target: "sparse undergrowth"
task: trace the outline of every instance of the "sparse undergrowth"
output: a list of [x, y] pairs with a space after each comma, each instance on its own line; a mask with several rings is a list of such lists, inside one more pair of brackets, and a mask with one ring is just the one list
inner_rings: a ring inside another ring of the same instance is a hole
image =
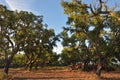
[[3, 72], [0, 72], [0, 80], [2, 80], [6, 78], [7, 76], [8, 75]]
[[[13, 80], [22, 80], [20, 79], [24, 80], [29, 79], [36, 80], [34, 79], [40, 80], [44, 80], [42, 79], [47, 80], [99, 80], [98, 78], [94, 72], [84, 72], [80, 70], [75, 70], [71, 71], [66, 67], [60, 67], [62, 68], [58, 67], [49, 67], [45, 68], [41, 68], [38, 70], [26, 71], [25, 69], [21, 68], [11, 68], [7, 80], [12, 80], [13, 77]], [[117, 72], [103, 72], [101, 76], [101, 79], [100, 80], [120, 80], [120, 73], [119, 71]]]

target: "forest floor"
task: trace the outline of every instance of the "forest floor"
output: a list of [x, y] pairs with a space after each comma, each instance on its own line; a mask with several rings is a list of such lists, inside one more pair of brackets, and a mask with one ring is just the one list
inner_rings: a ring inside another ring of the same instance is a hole
[[21, 68], [17, 68], [13, 69], [15, 68], [10, 68], [9, 73], [9, 77], [12, 77], [13, 79], [14, 80], [120, 80], [120, 72], [114, 71], [116, 72], [102, 72], [101, 79], [100, 79], [96, 76], [94, 72], [84, 72], [79, 70], [71, 71], [66, 68], [46, 68], [40, 69], [35, 71], [35, 70], [30, 71], [26, 71], [26, 70]]

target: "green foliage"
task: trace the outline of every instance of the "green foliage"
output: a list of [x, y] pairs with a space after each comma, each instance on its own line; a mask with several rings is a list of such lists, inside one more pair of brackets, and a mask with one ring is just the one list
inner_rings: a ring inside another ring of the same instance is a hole
[[1, 63], [0, 68], [2, 68], [4, 67], [4, 58], [2, 57], [0, 57], [0, 65]]
[[75, 63], [80, 62], [80, 55], [78, 51], [72, 48], [65, 48], [62, 50], [61, 57], [61, 63], [64, 65], [77, 64]]
[[[44, 61], [50, 61], [50, 55], [51, 57], [53, 53], [52, 51], [54, 46], [56, 46], [56, 41], [59, 41], [58, 35], [55, 34], [53, 29], [49, 29], [46, 24], [43, 24], [43, 16], [38, 16], [30, 12], [24, 11], [19, 11], [21, 12], [16, 11], [12, 11], [8, 10], [5, 6], [0, 5], [0, 42], [0, 53], [4, 54], [5, 62], [5, 68], [4, 72], [8, 74], [8, 69], [13, 59], [13, 61], [12, 66], [16, 64], [17, 65], [13, 67], [23, 66], [25, 62], [24, 61], [20, 62], [22, 61], [20, 60], [25, 58], [26, 63], [30, 66], [28, 67], [32, 67], [34, 63], [35, 64], [38, 63], [40, 58], [42, 59], [41, 55], [42, 57], [43, 55]], [[23, 55], [19, 55], [17, 53], [22, 51], [25, 54]], [[24, 57], [25, 55], [27, 57]], [[15, 55], [16, 53], [17, 55]]]
[[20, 67], [24, 67], [26, 63], [24, 62], [26, 61], [25, 54], [16, 54], [14, 57], [10, 67], [16, 68]]
[[[105, 4], [104, 0], [102, 3], [101, 0], [98, 0], [99, 7], [94, 5], [94, 8], [93, 8], [91, 3], [90, 6], [84, 3], [82, 3], [82, 1], [73, 0], [69, 2], [62, 0], [61, 5], [62, 5], [64, 9], [64, 13], [68, 15], [68, 19], [67, 24], [71, 27], [65, 28], [64, 29], [62, 33], [61, 33], [63, 41], [62, 43], [65, 47], [62, 53], [65, 55], [61, 57], [65, 58], [67, 56], [66, 60], [64, 62], [66, 61], [66, 64], [70, 57], [73, 56], [77, 55], [71, 53], [70, 50], [65, 50], [68, 49], [77, 48], [78, 52], [82, 57], [81, 57], [81, 61], [86, 62], [86, 60], [90, 60], [87, 62], [96, 61], [94, 62], [101, 66], [112, 64], [113, 61], [111, 59], [115, 60], [117, 57], [117, 60], [120, 60], [117, 56], [119, 56], [120, 52], [120, 47], [118, 47], [120, 43], [120, 25], [119, 21], [120, 15], [119, 11], [116, 12], [112, 11], [109, 12], [107, 8], [109, 7]], [[69, 35], [69, 31], [71, 32]], [[75, 57], [73, 57], [74, 60]], [[103, 5], [104, 3], [104, 7]], [[106, 5], [107, 7], [105, 7]], [[91, 29], [92, 28], [94, 29]], [[68, 54], [65, 54], [66, 53]]]

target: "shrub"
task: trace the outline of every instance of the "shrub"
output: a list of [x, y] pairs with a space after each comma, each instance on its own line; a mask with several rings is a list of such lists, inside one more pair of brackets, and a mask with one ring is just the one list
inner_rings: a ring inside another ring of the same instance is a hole
[[7, 78], [7, 74], [3, 72], [0, 72], [0, 80], [5, 80], [3, 79]]

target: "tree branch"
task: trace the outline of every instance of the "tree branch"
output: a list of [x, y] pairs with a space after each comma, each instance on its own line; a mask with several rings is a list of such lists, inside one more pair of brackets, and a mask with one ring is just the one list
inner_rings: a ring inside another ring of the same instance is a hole
[[12, 49], [14, 49], [14, 45], [12, 41], [8, 35], [6, 35], [6, 39], [8, 40], [8, 43], [9, 41], [12, 47]]

